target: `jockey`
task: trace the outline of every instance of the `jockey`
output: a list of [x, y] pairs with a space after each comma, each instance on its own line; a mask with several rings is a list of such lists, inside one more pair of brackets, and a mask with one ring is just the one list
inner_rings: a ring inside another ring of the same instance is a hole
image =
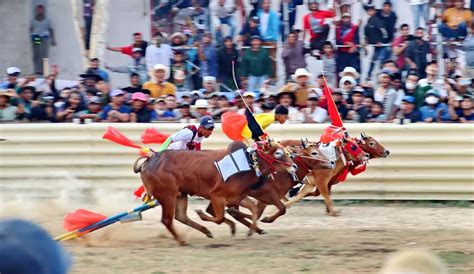
[[176, 150], [201, 150], [201, 142], [206, 138], [210, 137], [213, 132], [215, 126], [212, 117], [208, 116], [203, 116], [200, 120], [200, 125], [197, 127], [193, 125], [189, 125], [180, 130], [172, 135], [164, 142], [159, 151], [162, 151], [167, 149]]
[[[266, 128], [276, 121], [281, 124], [283, 124], [288, 120], [288, 116], [289, 112], [288, 108], [282, 105], [277, 105], [274, 111], [275, 112], [257, 114], [255, 115], [255, 119], [260, 126], [262, 130], [266, 130]], [[241, 132], [242, 136], [247, 139], [251, 139], [252, 137], [252, 129], [248, 127], [250, 126], [248, 125], [249, 124], [245, 125]]]
[[[168, 149], [171, 150], [201, 150], [201, 142], [212, 135], [215, 126], [212, 117], [208, 116], [203, 116], [200, 120], [199, 128], [193, 125], [189, 125], [180, 130], [169, 137], [167, 139], [162, 145], [158, 151], [161, 152]], [[145, 202], [148, 201], [149, 198], [145, 191], [143, 184], [139, 188], [134, 191], [135, 197], [140, 198]]]

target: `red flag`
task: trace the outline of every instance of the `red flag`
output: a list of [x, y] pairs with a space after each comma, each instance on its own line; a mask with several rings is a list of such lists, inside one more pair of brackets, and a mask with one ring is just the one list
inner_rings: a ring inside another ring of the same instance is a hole
[[143, 133], [141, 136], [141, 142], [144, 144], [151, 144], [149, 143], [161, 144], [165, 142], [166, 140], [170, 135], [162, 133], [153, 128], [147, 128]]
[[64, 221], [63, 225], [65, 229], [69, 231], [73, 231], [77, 229], [80, 229], [98, 222], [103, 220], [107, 218], [107, 216], [89, 211], [84, 209], [79, 209], [72, 213], [69, 213], [64, 217]]
[[244, 139], [242, 135], [242, 131], [246, 124], [247, 124], [247, 120], [245, 116], [238, 114], [234, 112], [227, 112], [222, 115], [221, 121], [222, 119], [222, 130], [226, 135], [229, 138], [234, 141], [241, 141]]
[[141, 149], [142, 147], [136, 144], [131, 140], [115, 128], [109, 126], [104, 134], [102, 138], [107, 139], [118, 144], [135, 148]]
[[[331, 124], [336, 127], [343, 127], [343, 123], [331, 93], [329, 88], [327, 88], [327, 84], [326, 82], [326, 87], [322, 88], [324, 96], [327, 98], [327, 105], [329, 116], [330, 116]], [[326, 81], [324, 77], [325, 83]]]

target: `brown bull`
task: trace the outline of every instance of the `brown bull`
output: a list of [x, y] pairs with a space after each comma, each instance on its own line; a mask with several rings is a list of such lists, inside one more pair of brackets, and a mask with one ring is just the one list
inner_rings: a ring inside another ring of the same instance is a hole
[[329, 196], [328, 184], [331, 179], [339, 176], [345, 172], [345, 170], [350, 163], [360, 162], [364, 162], [369, 159], [369, 155], [362, 150], [355, 141], [343, 139], [340, 145], [342, 149], [337, 149], [339, 154], [335, 168], [330, 170], [318, 170], [314, 171], [309, 175], [307, 177], [307, 182], [300, 191], [297, 196], [284, 203], [286, 207], [288, 207], [304, 198], [313, 191], [316, 186], [324, 198], [327, 209], [329, 215], [334, 216], [338, 214], [334, 209], [333, 203]]
[[[340, 177], [345, 171], [345, 167], [340, 158], [336, 163], [336, 168], [332, 172], [320, 171], [313, 172], [313, 176], [309, 177], [309, 184], [305, 184], [296, 197], [285, 204], [288, 206], [308, 196], [317, 196], [322, 195], [324, 199], [327, 213], [331, 216], [337, 216], [338, 212], [334, 208], [332, 200], [330, 197], [330, 191], [332, 186], [341, 182]], [[356, 140], [359, 147], [368, 155], [370, 159], [386, 157], [390, 154], [383, 146], [372, 137], [367, 136], [363, 133], [361, 133], [362, 140]], [[353, 167], [364, 163], [365, 159], [355, 159], [351, 159]], [[316, 191], [314, 189], [316, 185]]]
[[[162, 207], [162, 222], [181, 245], [186, 243], [176, 231], [173, 225], [173, 220], [176, 212], [176, 219], [212, 237], [212, 235], [207, 228], [191, 220], [186, 216], [187, 202], [187, 195], [195, 195], [211, 200], [213, 217], [198, 210], [201, 219], [219, 224], [225, 221], [224, 214], [225, 207], [238, 205], [251, 189], [259, 180], [254, 171], [241, 172], [232, 176], [224, 182], [214, 163], [228, 154], [227, 150], [186, 151], [168, 150], [147, 160], [141, 169], [141, 178], [148, 194], [157, 199]], [[294, 171], [295, 167], [282, 145], [272, 142], [261, 143], [257, 150], [259, 167], [263, 175], [267, 175], [275, 171]], [[247, 148], [242, 143], [234, 142], [228, 147], [233, 151], [239, 148]], [[255, 231], [257, 220], [254, 216], [250, 232]], [[249, 205], [252, 214], [256, 216], [257, 210], [255, 206]]]
[[[281, 200], [285, 195], [296, 183], [290, 175], [286, 172], [278, 172], [271, 177], [267, 179], [263, 185], [259, 188], [251, 190], [248, 194], [248, 196], [257, 199], [257, 206], [258, 210], [257, 217], [260, 218], [267, 205], [274, 205], [279, 211], [274, 215], [263, 219], [260, 221], [270, 223], [274, 221], [280, 216], [285, 214], [286, 208]], [[287, 147], [288, 149], [293, 151], [297, 155], [292, 159], [297, 165], [298, 167], [296, 175], [301, 180], [306, 177], [307, 174], [314, 170], [327, 169], [332, 169], [335, 165], [335, 161], [329, 161], [319, 149], [317, 144], [312, 144], [301, 141], [301, 147], [296, 148], [292, 147]], [[249, 227], [251, 224], [244, 218], [250, 218], [251, 216], [242, 213], [233, 208], [227, 211], [232, 216], [241, 223]], [[279, 143], [285, 146], [288, 144], [293, 144], [299, 142], [294, 140], [279, 141]], [[258, 228], [257, 232], [260, 234], [266, 233], [262, 230]], [[244, 198], [252, 202], [247, 196], [246, 198]]]

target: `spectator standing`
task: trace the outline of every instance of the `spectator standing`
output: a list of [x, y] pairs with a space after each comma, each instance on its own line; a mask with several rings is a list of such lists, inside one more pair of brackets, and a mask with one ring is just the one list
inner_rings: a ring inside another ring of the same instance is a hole
[[428, 26], [429, 18], [429, 0], [409, 0], [413, 18], [413, 26], [416, 30], [420, 25], [420, 19], [423, 18], [424, 20], [424, 26], [420, 26], [422, 27], [426, 27]]
[[160, 64], [166, 67], [170, 67], [171, 61], [173, 54], [171, 47], [167, 44], [162, 43], [163, 37], [162, 33], [158, 33], [155, 38], [155, 44], [152, 44], [147, 47], [145, 53], [145, 57], [147, 66], [147, 70], [149, 71], [154, 68], [155, 65]]
[[262, 48], [262, 41], [261, 37], [256, 36], [252, 37], [251, 48], [245, 50], [243, 56], [242, 61], [240, 67], [240, 71], [242, 78], [242, 82], [244, 79], [248, 80], [248, 91], [258, 91], [268, 76], [272, 74], [272, 69], [271, 60], [269, 55], [266, 49]]
[[143, 38], [142, 34], [139, 32], [137, 32], [133, 34], [133, 42], [131, 45], [122, 47], [111, 47], [107, 45], [105, 49], [116, 52], [120, 52], [127, 55], [132, 56], [133, 54], [133, 49], [136, 48], [141, 48], [144, 56], [145, 54], [146, 56], [146, 51], [148, 47], [148, 42], [144, 41]]
[[281, 88], [279, 92], [292, 92], [295, 96], [295, 100], [294, 102], [296, 106], [302, 108], [306, 107], [307, 102], [310, 91], [314, 89], [315, 87], [309, 84], [310, 79], [311, 75], [305, 68], [298, 68], [295, 73], [291, 77], [294, 83], [289, 83]]
[[10, 98], [15, 95], [12, 90], [8, 91], [9, 90], [1, 90], [0, 93], [0, 122], [3, 122], [14, 121], [17, 119], [18, 107], [10, 105]]
[[256, 36], [260, 36], [261, 38], [261, 34], [258, 25], [260, 20], [258, 16], [253, 16], [244, 25], [240, 33], [239, 34], [238, 41], [244, 45], [242, 46], [250, 47], [251, 43], [252, 37]]
[[423, 78], [418, 81], [418, 87], [415, 94], [414, 95], [416, 101], [417, 107], [420, 107], [424, 102], [427, 91], [431, 90], [434, 86], [436, 79], [438, 71], [438, 67], [436, 61], [432, 61], [432, 62], [428, 64], [425, 70], [425, 72], [426, 78]]
[[101, 79], [107, 82], [110, 82], [109, 76], [107, 72], [104, 70], [100, 68], [100, 60], [97, 58], [94, 58], [90, 59], [89, 67], [86, 71], [86, 74], [92, 75], [91, 74], [99, 76]]
[[413, 69], [417, 70], [418, 74], [422, 78], [426, 77], [425, 71], [428, 63], [427, 59], [427, 55], [430, 50], [430, 45], [428, 41], [423, 40], [424, 34], [424, 28], [418, 28], [415, 35], [414, 40], [409, 42], [405, 52], [405, 60], [408, 65]]
[[187, 65], [185, 62], [185, 56], [182, 50], [175, 50], [174, 53], [174, 59], [172, 60], [171, 69], [171, 73], [170, 78], [172, 82], [176, 85], [175, 80], [174, 82], [176, 72], [179, 71], [183, 72], [186, 78], [187, 72]]
[[270, 54], [271, 60], [272, 70], [271, 77], [274, 78], [277, 70], [276, 65], [276, 49], [278, 38], [280, 26], [281, 22], [279, 16], [271, 7], [271, 0], [262, 0], [262, 8], [258, 11], [257, 15], [259, 18], [259, 29], [263, 42], [263, 46], [268, 46], [268, 53]]
[[185, 92], [189, 91], [189, 88], [186, 81], [186, 75], [184, 71], [182, 70], [178, 70], [174, 72], [173, 78], [173, 82], [177, 89], [177, 92]]
[[374, 67], [379, 61], [379, 66], [386, 60], [390, 57], [391, 51], [389, 47], [382, 46], [382, 43], [385, 43], [389, 41], [385, 23], [383, 21], [380, 16], [378, 16], [374, 5], [368, 5], [366, 6], [369, 17], [370, 16], [368, 20], [364, 30], [366, 42], [371, 45], [375, 45], [368, 72], [367, 81], [370, 81]]
[[378, 86], [374, 92], [374, 97], [375, 101], [383, 104], [382, 108], [385, 110], [385, 119], [390, 119], [393, 115], [397, 109], [396, 108], [397, 91], [390, 84], [393, 79], [393, 76], [386, 72], [379, 73], [378, 82]]
[[310, 39], [311, 49], [316, 49], [320, 50], [322, 46], [322, 42], [327, 40], [329, 32], [329, 25], [325, 23], [325, 19], [329, 18], [333, 18], [336, 14], [333, 8], [327, 11], [323, 10], [319, 10], [319, 5], [318, 0], [309, 0], [308, 4], [309, 6], [310, 13], [306, 14], [303, 19], [303, 27], [304, 29], [303, 38], [304, 41], [307, 33], [309, 33]]
[[228, 0], [218, 0], [211, 8], [212, 19], [213, 25], [213, 29], [215, 29], [215, 34], [216, 40], [219, 44], [222, 42], [223, 34], [223, 26], [226, 25], [230, 30], [229, 36], [234, 37], [236, 28], [235, 23], [233, 17], [236, 10], [236, 6], [232, 2], [234, 1]]
[[413, 96], [407, 95], [402, 99], [402, 103], [400, 109], [397, 114], [396, 117], [399, 119], [409, 119], [411, 123], [415, 123], [420, 121], [420, 113], [416, 108], [415, 99]]
[[219, 81], [231, 89], [230, 91], [237, 89], [233, 80], [234, 74], [234, 69], [236, 74], [237, 72], [239, 56], [239, 52], [236, 48], [232, 40], [232, 37], [228, 36], [224, 39], [223, 46], [219, 51], [217, 55], [218, 63], [218, 77]]
[[127, 73], [131, 76], [132, 74], [136, 74], [139, 75], [139, 84], [143, 84], [148, 81], [148, 76], [146, 63], [144, 58], [142, 49], [140, 48], [133, 48], [132, 60], [128, 65], [124, 66], [113, 67], [105, 66], [108, 70], [119, 73]]
[[176, 93], [176, 86], [173, 84], [166, 81], [169, 77], [169, 68], [161, 64], [157, 64], [150, 72], [150, 80], [143, 85], [143, 89], [146, 89], [150, 91], [150, 96], [156, 99], [164, 95], [170, 94], [175, 95]]
[[50, 20], [47, 18], [45, 8], [43, 5], [37, 5], [35, 10], [35, 14], [30, 26], [30, 33], [32, 41], [33, 53], [33, 61], [35, 74], [42, 76], [43, 74], [43, 58], [48, 58], [49, 42], [53, 46], [57, 45], [56, 44], [54, 33]]
[[379, 10], [377, 15], [379, 16], [382, 21], [384, 25], [384, 27], [387, 33], [387, 37], [386, 41], [383, 42], [385, 43], [390, 43], [393, 41], [394, 37], [394, 33], [396, 32], [396, 28], [395, 28], [397, 20], [398, 19], [396, 13], [393, 11], [392, 6], [392, 2], [390, 1], [385, 1], [383, 5], [383, 6], [382, 10]]
[[147, 109], [147, 98], [145, 94], [140, 92], [137, 92], [132, 95], [131, 99], [131, 103], [130, 122], [135, 123], [148, 123], [156, 119], [155, 114], [155, 112], [152, 112]]
[[348, 112], [348, 108], [346, 103], [344, 100], [342, 91], [338, 89], [337, 89], [332, 92], [332, 94], [333, 98], [339, 113], [341, 117], [341, 119], [345, 120], [347, 118]]
[[321, 59], [321, 60], [323, 64], [323, 68], [328, 84], [332, 87], [336, 87], [337, 77], [336, 71], [338, 65], [337, 60], [338, 60], [334, 50], [334, 48], [331, 42], [327, 41], [326, 40], [323, 44]]
[[195, 0], [193, 4], [194, 12], [192, 16], [194, 25], [197, 27], [198, 33], [199, 34], [201, 34], [205, 32], [210, 31], [210, 17], [208, 8], [209, 4], [209, 1], [206, 1], [206, 3], [200, 3], [199, 1]]
[[116, 89], [110, 92], [111, 103], [104, 107], [103, 111], [101, 112], [100, 117], [102, 121], [111, 122], [130, 122], [130, 114], [132, 110], [129, 106], [124, 105], [125, 100], [124, 95], [124, 91]]
[[88, 51], [90, 48], [90, 40], [92, 25], [93, 16], [95, 5], [95, 0], [83, 0], [83, 9], [84, 29], [84, 33], [83, 31], [85, 45], [85, 49]]
[[284, 41], [286, 37], [284, 36], [286, 35], [285, 30], [285, 24], [288, 24], [288, 31], [290, 32], [294, 31], [293, 28], [294, 25], [296, 20], [296, 16], [297, 6], [303, 4], [303, 0], [285, 0], [280, 2], [280, 12], [283, 14], [285, 9], [284, 10], [284, 6], [286, 6], [286, 10], [288, 14], [288, 22], [284, 22], [285, 15], [282, 15], [283, 22], [282, 23], [281, 31], [282, 41]]
[[298, 40], [298, 33], [293, 31], [288, 34], [287, 41], [283, 46], [282, 57], [284, 63], [286, 76], [287, 81], [291, 76], [295, 73], [297, 69], [306, 67], [304, 43]]
[[318, 106], [319, 95], [313, 94], [308, 97], [308, 99], [306, 104], [307, 108], [302, 109], [302, 113], [303, 113], [305, 118], [304, 122], [307, 123], [324, 123], [328, 118], [328, 114], [327, 110]]
[[337, 65], [337, 74], [344, 70], [345, 67], [352, 67], [359, 71], [360, 71], [360, 60], [359, 49], [358, 47], [360, 43], [359, 36], [359, 27], [351, 22], [351, 15], [348, 13], [343, 13], [341, 23], [337, 25], [336, 30], [336, 45], [346, 46], [344, 47], [339, 47], [337, 53], [336, 61]]
[[396, 37], [393, 42], [392, 44], [394, 55], [396, 56], [396, 60], [395, 62], [398, 68], [403, 71], [406, 70], [405, 52], [408, 47], [410, 41], [409, 40], [409, 26], [406, 24], [402, 24], [400, 27], [400, 36]]
[[440, 97], [438, 91], [431, 89], [426, 94], [425, 101], [426, 105], [421, 107], [420, 110], [421, 116], [421, 120], [426, 123], [449, 121], [450, 119], [448, 108], [445, 103], [440, 102]]
[[217, 51], [215, 47], [212, 43], [212, 38], [210, 32], [206, 32], [203, 36], [201, 45], [199, 45], [198, 51], [199, 63], [201, 68], [199, 72], [201, 77], [212, 76], [216, 77], [218, 68], [217, 67]]
[[463, 40], [467, 37], [468, 29], [471, 29], [473, 17], [472, 16], [472, 11], [464, 8], [464, 0], [454, 0], [454, 7], [445, 10], [442, 16], [443, 23], [437, 26], [439, 30], [445, 39]]

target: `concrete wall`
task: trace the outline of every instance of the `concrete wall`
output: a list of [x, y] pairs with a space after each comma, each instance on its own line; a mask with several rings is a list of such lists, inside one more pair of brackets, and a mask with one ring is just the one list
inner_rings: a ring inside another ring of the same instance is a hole
[[[91, 199], [103, 199], [103, 195], [113, 194], [131, 199], [132, 191], [140, 185], [140, 177], [132, 171], [132, 164], [138, 156], [136, 149], [121, 146], [101, 138], [108, 124], [99, 123], [86, 125], [64, 124], [0, 124], [0, 138], [6, 138], [0, 144], [0, 206], [3, 199], [14, 199], [20, 197], [58, 198], [64, 193], [71, 195], [85, 195]], [[472, 139], [474, 125], [446, 124], [413, 124], [409, 125], [381, 124], [347, 124], [350, 133], [357, 136], [361, 130], [379, 140], [391, 153], [388, 159], [372, 159], [366, 171], [358, 176], [349, 176], [347, 181], [334, 187], [334, 198], [338, 199], [455, 200], [474, 200], [474, 149]], [[275, 125], [269, 128], [270, 135], [278, 140], [305, 137], [315, 141], [320, 135], [325, 125]], [[163, 132], [172, 133], [182, 128], [184, 124], [113, 124], [136, 142], [145, 128], [154, 127]], [[217, 128], [212, 137], [204, 142], [204, 148], [224, 148], [230, 142]]]
[[[0, 32], [2, 35], [0, 42], [0, 75], [4, 75], [6, 67], [13, 66], [18, 66], [25, 74], [29, 74], [33, 72], [31, 41], [29, 34], [29, 27], [32, 16], [33, 2], [44, 4], [45, 0], [8, 0], [6, 1], [0, 1]], [[48, 0], [46, 6], [48, 15], [52, 23], [55, 32], [57, 43], [57, 47], [50, 47], [50, 64], [57, 64], [61, 72], [60, 79], [74, 80], [78, 78], [78, 74], [83, 71], [82, 55], [79, 44], [79, 37], [74, 29], [71, 2], [70, 0]]]

